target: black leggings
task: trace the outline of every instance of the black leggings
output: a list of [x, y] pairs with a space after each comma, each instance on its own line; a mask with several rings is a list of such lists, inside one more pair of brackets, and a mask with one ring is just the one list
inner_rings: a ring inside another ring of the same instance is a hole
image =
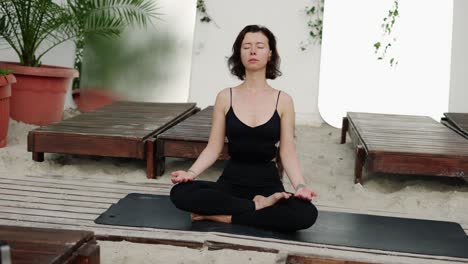
[[272, 206], [263, 208], [259, 210], [255, 210], [255, 205], [252, 199], [257, 195], [268, 196], [276, 192], [284, 192], [283, 185], [270, 186], [264, 187], [236, 185], [224, 182], [193, 181], [175, 185], [171, 190], [170, 197], [175, 206], [179, 209], [203, 215], [232, 215], [232, 223], [257, 227], [266, 229], [282, 231], [294, 231], [308, 228], [315, 223], [317, 216], [317, 209], [312, 203], [292, 196], [288, 199], [282, 199]]

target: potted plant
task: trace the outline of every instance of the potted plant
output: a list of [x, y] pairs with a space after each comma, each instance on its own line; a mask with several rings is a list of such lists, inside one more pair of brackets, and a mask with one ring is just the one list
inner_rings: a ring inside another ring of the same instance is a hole
[[10, 115], [9, 110], [11, 91], [11, 84], [16, 82], [15, 77], [10, 73], [13, 71], [0, 68], [0, 148], [5, 147], [6, 145], [6, 140], [8, 131], [9, 119]]
[[72, 79], [79, 75], [76, 69], [42, 65], [41, 60], [45, 54], [58, 45], [71, 39], [75, 42], [77, 50], [82, 50], [84, 41], [88, 36], [97, 35], [108, 37], [118, 37], [126, 26], [136, 24], [145, 26], [151, 23], [151, 18], [156, 17], [154, 1], [150, 0], [63, 0], [64, 4], [58, 4], [51, 0], [0, 0], [0, 41], [6, 42], [18, 55], [19, 63], [5, 62], [0, 62], [0, 67], [12, 69], [17, 79], [17, 83], [12, 86], [11, 107], [11, 117], [16, 120], [31, 124], [43, 125], [61, 120], [63, 110], [66, 91]]

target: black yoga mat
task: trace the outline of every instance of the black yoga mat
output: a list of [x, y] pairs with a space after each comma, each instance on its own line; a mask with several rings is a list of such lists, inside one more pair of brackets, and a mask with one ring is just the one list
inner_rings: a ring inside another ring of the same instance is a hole
[[468, 238], [459, 224], [450, 222], [400, 218], [325, 211], [320, 211], [316, 224], [308, 229], [290, 233], [277, 232], [244, 226], [204, 221], [191, 222], [189, 213], [180, 210], [174, 207], [168, 196], [141, 194], [133, 193], [128, 195], [112, 206], [94, 221], [99, 224], [157, 228], [205, 232], [221, 232], [242, 235], [289, 240], [304, 242], [380, 250], [453, 257], [468, 258]]

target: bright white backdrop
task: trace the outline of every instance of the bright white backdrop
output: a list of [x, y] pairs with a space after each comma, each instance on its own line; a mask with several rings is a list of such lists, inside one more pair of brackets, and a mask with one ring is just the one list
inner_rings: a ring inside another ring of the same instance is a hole
[[248, 24], [258, 24], [266, 26], [274, 33], [277, 38], [279, 53], [281, 57], [281, 69], [283, 76], [269, 82], [273, 87], [287, 92], [294, 98], [297, 124], [304, 124], [317, 125], [323, 122], [318, 111], [317, 98], [319, 78], [320, 50], [320, 45], [311, 45], [304, 51], [300, 50], [301, 42], [308, 39], [307, 18], [305, 8], [312, 5], [315, 1], [305, 0], [286, 1], [282, 0], [240, 0], [236, 1], [228, 0], [205, 0], [208, 14], [214, 19], [215, 23], [203, 23], [196, 19], [189, 101], [197, 102], [199, 106], [203, 107], [214, 104], [217, 93], [224, 88], [236, 85], [240, 82], [230, 74], [227, 65], [227, 59], [231, 54], [232, 45], [239, 32]]
[[393, 1], [383, 0], [362, 0], [352, 1], [326, 0], [325, 7], [320, 78], [319, 103], [320, 114], [326, 122], [336, 127], [340, 127], [342, 118], [349, 111], [403, 114], [428, 115], [437, 120], [448, 110], [449, 99], [452, 20], [453, 1], [422, 0], [400, 1], [400, 14], [395, 25], [395, 34], [398, 38], [391, 52], [400, 63], [395, 67], [390, 67], [388, 61], [377, 61], [373, 44], [380, 40], [382, 31], [380, 27], [381, 21], [393, 4]]

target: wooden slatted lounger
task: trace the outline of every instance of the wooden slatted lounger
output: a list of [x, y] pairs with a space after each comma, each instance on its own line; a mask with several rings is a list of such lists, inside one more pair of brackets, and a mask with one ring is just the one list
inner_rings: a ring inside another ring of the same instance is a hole
[[341, 139], [341, 143], [346, 143], [346, 133], [348, 131], [356, 150], [355, 171], [355, 182], [362, 183], [362, 169], [364, 165], [368, 171], [387, 173], [461, 177], [468, 177], [468, 141], [456, 133], [427, 116], [392, 115], [348, 112], [347, 116], [343, 118], [343, 123]]
[[445, 117], [441, 118], [441, 123], [445, 125], [451, 129], [464, 137], [468, 139], [468, 113], [444, 113]]
[[154, 178], [154, 157], [156, 136], [187, 117], [199, 111], [195, 103], [153, 103], [120, 101], [103, 107], [95, 111], [81, 114], [69, 119], [32, 130], [28, 135], [28, 151], [33, 153], [33, 161], [44, 161], [44, 153], [56, 153], [90, 155], [146, 159], [147, 167], [147, 178]]
[[100, 249], [96, 242], [93, 232], [86, 231], [25, 227], [0, 225], [0, 239], [8, 245], [10, 254], [9, 258], [13, 264], [18, 263], [52, 264], [59, 263], [80, 264], [82, 263], [95, 264], [100, 264]]
[[[196, 159], [207, 145], [211, 128], [213, 106], [209, 106], [201, 111], [162, 133], [158, 135], [156, 143], [156, 175], [159, 176], [163, 174], [165, 169], [165, 157], [170, 157], [189, 158]], [[224, 148], [218, 159], [221, 160], [225, 160], [229, 159], [227, 143], [227, 139], [226, 137]], [[282, 175], [283, 169], [278, 154], [277, 160], [279, 175]]]

